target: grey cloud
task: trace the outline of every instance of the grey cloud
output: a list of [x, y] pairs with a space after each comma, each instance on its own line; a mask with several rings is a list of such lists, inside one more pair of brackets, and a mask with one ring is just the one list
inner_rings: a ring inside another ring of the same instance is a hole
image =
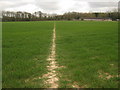
[[80, 1], [91, 2], [119, 2], [119, 0], [74, 0], [76, 1]]
[[89, 2], [89, 6], [92, 8], [100, 8], [109, 7], [107, 8], [112, 7], [118, 7], [118, 3], [116, 2]]
[[[38, 9], [35, 10], [39, 10], [39, 9], [42, 10], [48, 13], [51, 12], [58, 12], [56, 13], [62, 12], [62, 8], [61, 10], [62, 7], [58, 4], [62, 1], [60, 0], [0, 0], [0, 11], [3, 10], [11, 8], [16, 8], [24, 6], [29, 4], [34, 5], [38, 8]], [[109, 8], [113, 7], [117, 7], [117, 2], [120, 0], [73, 0], [76, 4], [72, 6], [71, 7], [69, 10], [69, 11], [73, 10], [77, 10], [79, 11], [79, 9], [78, 9], [79, 7], [82, 12], [81, 7], [85, 8], [83, 7], [87, 7], [85, 6], [84, 6], [81, 4], [79, 3], [86, 2], [87, 2], [89, 6], [91, 9], [91, 11], [95, 9], [99, 10], [99, 8], [104, 8], [108, 7]], [[69, 0], [68, 3], [69, 5]], [[30, 9], [32, 8], [31, 6]], [[87, 8], [86, 10], [88, 10]]]
[[52, 11], [50, 12], [55, 11], [59, 9], [60, 9], [59, 4], [59, 0], [33, 0], [33, 2], [31, 2], [28, 0], [0, 0], [0, 11], [3, 10], [10, 8], [15, 8], [23, 6], [30, 4], [34, 5], [39, 8], [43, 10], [44, 11]]
[[36, 0], [36, 5], [44, 10], [51, 11], [58, 10], [59, 8], [59, 4], [58, 6], [59, 2], [58, 0], [43, 0], [45, 1]]
[[13, 8], [26, 5], [29, 3], [24, 1], [18, 0], [20, 1], [14, 0], [1, 0], [0, 3], [0, 10], [3, 10], [7, 8]]

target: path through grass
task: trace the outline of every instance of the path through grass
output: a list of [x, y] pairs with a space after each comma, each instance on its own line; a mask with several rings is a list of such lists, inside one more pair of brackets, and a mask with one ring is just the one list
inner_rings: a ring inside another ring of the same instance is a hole
[[[56, 43], [52, 41], [53, 29], [53, 23], [52, 21], [50, 22], [47, 21], [43, 22], [7, 22], [3, 23], [3, 47], [2, 45], [3, 53], [3, 78], [2, 76], [3, 82], [3, 88], [9, 88], [7, 87], [14, 88], [22, 88], [26, 87], [39, 88], [47, 87], [47, 82], [45, 86], [44, 81], [47, 79], [42, 78], [42, 76], [49, 72], [50, 67], [54, 66], [54, 65], [58, 67], [57, 70], [53, 70], [54, 69], [57, 67], [51, 69], [56, 72], [59, 74], [54, 76], [50, 79], [48, 79], [48, 82], [57, 77], [58, 75], [59, 80], [59, 81], [56, 86], [62, 88], [72, 87], [81, 88], [86, 88], [84, 87], [91, 88], [113, 88], [118, 87], [118, 50], [118, 30], [117, 22], [87, 21], [56, 21]], [[51, 64], [46, 60], [50, 53], [50, 58], [52, 53], [54, 53], [53, 57], [56, 61], [51, 62]], [[53, 49], [56, 49], [51, 53], [49, 48], [51, 47], [51, 42], [55, 43], [56, 45], [52, 45]], [[54, 83], [58, 80], [56, 79], [52, 81]]]

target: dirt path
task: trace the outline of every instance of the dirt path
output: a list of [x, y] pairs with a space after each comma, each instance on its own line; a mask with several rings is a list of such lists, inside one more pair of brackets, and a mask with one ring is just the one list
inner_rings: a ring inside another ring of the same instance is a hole
[[[56, 26], [54, 22], [53, 34], [52, 37], [52, 43], [50, 49], [50, 54], [49, 54], [47, 59], [48, 63], [47, 70], [48, 70], [47, 74], [45, 74], [41, 76], [32, 78], [33, 79], [29, 78], [25, 80], [26, 83], [30, 81], [38, 80], [39, 79], [43, 79], [44, 81], [44, 88], [58, 88], [59, 87], [58, 82], [60, 78], [59, 79], [58, 76], [59, 73], [59, 77], [63, 77], [62, 76], [59, 71], [58, 73], [56, 70], [56, 69], [60, 69], [59, 70], [67, 67], [63, 66], [61, 66], [57, 63], [56, 58]], [[62, 82], [63, 81], [67, 82], [66, 85], [68, 84], [68, 86], [72, 86], [74, 88], [83, 88], [81, 87], [80, 87], [78, 83], [76, 82], [71, 83], [72, 81], [68, 79], [64, 78], [62, 78]]]
[[50, 88], [58, 88], [58, 83], [59, 77], [58, 79], [56, 69], [58, 68], [56, 60], [56, 42], [55, 44], [56, 38], [56, 27], [54, 22], [54, 24], [53, 35], [51, 49], [50, 53], [47, 60], [49, 63], [48, 67], [47, 65], [48, 73], [43, 75], [43, 79], [44, 78], [48, 79], [45, 81], [45, 84], [50, 86]]

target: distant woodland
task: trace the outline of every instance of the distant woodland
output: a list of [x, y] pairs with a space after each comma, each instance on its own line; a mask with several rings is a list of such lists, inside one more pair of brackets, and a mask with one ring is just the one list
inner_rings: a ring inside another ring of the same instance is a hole
[[87, 13], [73, 12], [69, 12], [62, 14], [64, 15], [51, 14], [43, 13], [40, 11], [32, 13], [17, 11], [19, 12], [6, 11], [2, 11], [2, 21], [41, 21], [56, 20], [77, 20], [92, 19], [110, 19], [114, 21], [119, 19], [119, 13], [117, 11], [111, 12], [102, 13], [98, 12], [94, 13]]

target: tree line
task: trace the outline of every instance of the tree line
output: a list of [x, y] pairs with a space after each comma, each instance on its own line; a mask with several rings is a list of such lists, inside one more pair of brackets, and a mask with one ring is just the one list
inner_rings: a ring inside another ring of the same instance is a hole
[[92, 13], [87, 13], [73, 12], [69, 12], [62, 14], [64, 15], [51, 14], [43, 13], [40, 11], [32, 13], [17, 11], [19, 12], [6, 11], [2, 11], [2, 21], [38, 21], [53, 20], [77, 20], [92, 19], [108, 19], [115, 20], [119, 19], [119, 13], [117, 11], [111, 12], [102, 13], [98, 12]]

